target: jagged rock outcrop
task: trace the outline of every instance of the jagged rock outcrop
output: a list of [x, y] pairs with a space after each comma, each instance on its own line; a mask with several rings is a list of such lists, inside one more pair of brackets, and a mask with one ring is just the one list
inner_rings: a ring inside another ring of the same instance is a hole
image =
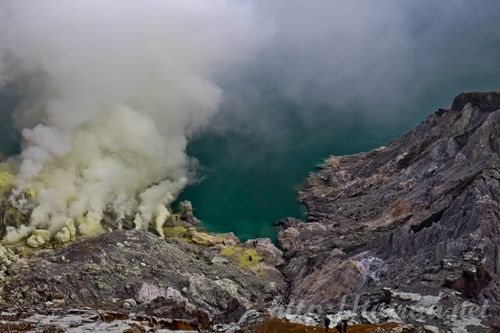
[[[467, 301], [486, 306], [489, 320], [498, 326], [500, 315], [500, 93], [463, 93], [456, 97], [450, 109], [441, 109], [427, 119], [414, 130], [388, 145], [367, 153], [330, 158], [310, 176], [300, 190], [299, 197], [307, 209], [307, 224], [290, 218], [280, 222], [279, 239], [288, 260], [283, 272], [291, 282], [289, 300], [293, 303], [317, 304], [335, 309], [343, 295], [360, 295], [374, 306], [379, 303], [392, 303], [388, 290], [445, 298], [433, 305], [450, 306]], [[452, 325], [432, 317], [430, 321], [442, 326]], [[470, 331], [485, 329], [477, 323], [469, 327]]]

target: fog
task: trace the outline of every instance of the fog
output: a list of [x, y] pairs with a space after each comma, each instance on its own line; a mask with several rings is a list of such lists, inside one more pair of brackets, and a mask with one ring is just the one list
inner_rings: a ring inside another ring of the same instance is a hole
[[[326, 0], [222, 0], [204, 1], [142, 0], [0, 0], [0, 85], [6, 90], [15, 90], [17, 103], [12, 121], [22, 135], [22, 153], [12, 160], [19, 170], [11, 200], [22, 209], [33, 209], [30, 225], [23, 229], [24, 234], [36, 228], [47, 228], [54, 233], [69, 219], [76, 220], [81, 234], [103, 231], [99, 222], [105, 212], [113, 211], [119, 220], [132, 215], [137, 228], [146, 228], [153, 220], [158, 230], [170, 213], [167, 209], [186, 185], [204, 177], [204, 169], [196, 170], [198, 163], [185, 150], [193, 139], [204, 142], [207, 133], [223, 137], [224, 146], [208, 147], [198, 143], [203, 165], [210, 169], [241, 169], [247, 174], [271, 161], [268, 156], [294, 150], [281, 165], [268, 166], [277, 170], [293, 159], [311, 158], [296, 152], [297, 145], [305, 152], [322, 142], [327, 152], [342, 147], [344, 142], [332, 142], [326, 132], [346, 132], [340, 125], [347, 117], [362, 122], [394, 125], [393, 137], [412, 126], [436, 108], [451, 102], [451, 97], [462, 90], [493, 90], [500, 84], [500, 2], [493, 0], [466, 1]], [[5, 101], [1, 119], [8, 119], [13, 108]], [[231, 182], [226, 170], [215, 176]], [[28, 205], [27, 193], [33, 193], [34, 208]], [[302, 130], [291, 139], [291, 131]], [[210, 155], [213, 148], [221, 157]], [[244, 145], [254, 147], [249, 154]], [[13, 231], [13, 238], [24, 236]]]
[[[154, 217], [158, 233], [169, 213], [166, 209], [189, 181], [191, 162], [185, 152], [188, 136], [208, 122], [218, 107], [222, 93], [214, 79], [248, 56], [257, 42], [252, 9], [249, 5], [218, 0], [209, 2], [193, 0], [183, 1], [64, 0], [20, 1], [0, 2], [0, 80], [4, 85], [15, 84], [20, 91], [21, 100], [15, 112], [15, 121], [22, 134], [23, 148], [18, 160], [19, 170], [11, 202], [22, 210], [32, 210], [30, 226], [17, 235], [13, 229], [10, 238], [14, 240], [32, 229], [47, 228], [54, 233], [66, 223], [76, 223], [81, 234], [87, 235], [102, 231], [101, 220], [105, 212], [114, 212], [120, 221], [127, 215], [135, 216], [135, 228], [147, 228]], [[35, 207], [25, 207], [35, 201]]]

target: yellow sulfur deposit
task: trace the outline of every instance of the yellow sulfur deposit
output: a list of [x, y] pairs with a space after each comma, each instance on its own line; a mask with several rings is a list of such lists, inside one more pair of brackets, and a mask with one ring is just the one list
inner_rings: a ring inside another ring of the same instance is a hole
[[229, 258], [233, 260], [240, 266], [251, 270], [258, 271], [260, 266], [259, 264], [262, 259], [262, 257], [255, 249], [251, 248], [245, 248], [238, 246], [226, 246], [220, 250], [220, 255]]
[[54, 239], [59, 243], [65, 243], [76, 239], [76, 228], [73, 219], [67, 219], [65, 222], [64, 226], [55, 234]]
[[35, 189], [30, 187], [25, 190], [25, 194], [28, 199], [32, 199], [35, 198], [36, 194], [36, 190]]
[[207, 233], [195, 231], [190, 231], [189, 234], [189, 238], [190, 236], [192, 242], [198, 245], [205, 246], [213, 246], [224, 243], [224, 239], [215, 235], [212, 235]]
[[85, 216], [77, 217], [76, 221], [78, 233], [83, 236], [94, 236], [103, 232], [105, 232], [100, 222], [102, 217], [92, 212], [88, 212]]
[[183, 226], [177, 225], [179, 226], [168, 227], [164, 227], [163, 230], [166, 237], [174, 237], [183, 239], [187, 239], [187, 228]]
[[168, 222], [173, 223], [179, 222], [178, 221], [182, 218], [180, 218], [180, 214], [178, 213], [173, 213], [175, 214], [171, 214], [168, 220]]
[[198, 245], [211, 247], [212, 246], [221, 245], [228, 246], [232, 246], [236, 245], [239, 241], [232, 233], [220, 234], [212, 234], [198, 231], [194, 228], [189, 228], [187, 234], [190, 239], [193, 243]]
[[6, 171], [0, 171], [0, 192], [5, 192], [9, 191], [12, 187], [14, 179], [14, 176], [10, 173]]
[[40, 229], [33, 231], [33, 232], [30, 237], [26, 240], [26, 243], [29, 247], [33, 248], [37, 248], [51, 241], [51, 235], [49, 231]]

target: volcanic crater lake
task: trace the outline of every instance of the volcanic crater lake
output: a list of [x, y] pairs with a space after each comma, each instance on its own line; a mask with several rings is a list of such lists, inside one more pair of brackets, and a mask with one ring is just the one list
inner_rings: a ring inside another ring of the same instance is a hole
[[[365, 109], [358, 107], [339, 109], [327, 105], [294, 103], [281, 96], [273, 96], [258, 102], [250, 112], [252, 121], [231, 122], [222, 129], [216, 126], [209, 126], [191, 138], [187, 153], [199, 161], [198, 179], [182, 192], [178, 200], [190, 200], [204, 228], [213, 232], [233, 232], [242, 240], [267, 236], [275, 241], [276, 233], [273, 223], [284, 217], [304, 217], [304, 209], [297, 201], [297, 190], [309, 173], [315, 171], [315, 166], [331, 155], [343, 155], [366, 151], [384, 145], [408, 131], [439, 107], [446, 106], [458, 90], [449, 88], [446, 93], [423, 97], [418, 104], [404, 105], [401, 109], [387, 110]], [[20, 134], [14, 128], [11, 118], [17, 99], [12, 91], [4, 90], [0, 96], [0, 151], [13, 155], [20, 151]], [[216, 123], [226, 122], [231, 104], [223, 104]]]
[[[248, 125], [251, 129], [218, 131], [208, 130], [195, 136], [191, 141], [188, 148], [189, 155], [196, 157], [201, 165], [200, 174], [200, 181], [187, 188], [181, 195], [180, 200], [190, 200], [193, 204], [196, 216], [203, 221], [204, 227], [210, 231], [219, 232], [233, 232], [243, 240], [260, 237], [269, 237], [275, 240], [276, 232], [272, 223], [286, 217], [304, 218], [304, 209], [297, 201], [297, 190], [309, 173], [314, 171], [316, 166], [331, 155], [343, 155], [366, 151], [386, 144], [412, 128], [423, 118], [424, 114], [416, 112], [408, 113], [407, 117], [399, 117], [377, 121], [363, 110], [358, 109], [338, 111], [327, 106], [297, 105], [284, 100], [274, 100], [265, 105], [260, 105], [254, 117], [262, 117], [271, 129], [260, 130], [258, 124]], [[272, 109], [273, 114], [266, 113]]]

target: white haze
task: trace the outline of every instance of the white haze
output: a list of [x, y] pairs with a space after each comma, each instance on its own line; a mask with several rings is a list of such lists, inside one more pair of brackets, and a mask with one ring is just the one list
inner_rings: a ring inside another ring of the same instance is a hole
[[295, 100], [306, 98], [318, 102], [327, 102], [338, 105], [361, 102], [373, 109], [373, 103], [397, 104], [420, 93], [435, 81], [455, 73], [492, 71], [491, 61], [485, 62], [487, 56], [497, 54], [492, 45], [498, 41], [500, 3], [495, 0], [481, 0], [472, 2], [465, 0], [332, 0], [303, 1], [299, 0], [255, 0], [260, 14], [274, 23], [275, 35], [269, 46], [264, 49], [265, 56], [258, 64], [287, 96]]
[[[308, 135], [313, 139], [323, 132], [337, 130], [335, 118], [341, 111], [362, 108], [362, 113], [380, 122], [388, 122], [408, 112], [407, 106], [416, 101], [425, 101], [434, 94], [445, 95], [444, 103], [461, 89], [496, 89], [500, 64], [498, 58], [500, 1], [492, 0], [216, 0], [0, 0], [0, 85], [13, 85], [25, 95], [15, 116], [24, 138], [17, 189], [12, 201], [23, 206], [25, 189], [35, 188], [36, 194], [31, 226], [17, 230], [21, 235], [30, 233], [32, 228], [49, 228], [54, 232], [69, 218], [87, 217], [79, 227], [82, 234], [94, 233], [105, 210], [115, 211], [119, 218], [137, 213], [136, 224], [144, 229], [151, 220], [159, 224], [170, 214], [166, 208], [189, 181], [192, 162], [184, 151], [191, 135], [208, 123], [221, 103], [222, 91], [215, 82], [223, 82], [226, 107], [210, 125], [215, 130], [247, 132], [249, 138], [258, 138], [257, 150], [265, 156], [282, 137], [285, 152], [290, 146], [287, 134], [291, 127], [290, 120], [312, 125]], [[297, 118], [282, 110], [266, 107], [275, 95], [297, 105], [326, 104], [331, 117], [317, 126], [318, 113], [300, 110]], [[246, 168], [243, 160], [252, 161], [259, 154], [238, 154], [242, 161], [234, 168]], [[251, 165], [261, 166], [268, 162], [266, 157]]]
[[149, 222], [168, 215], [166, 209], [188, 182], [191, 162], [185, 152], [189, 136], [209, 121], [219, 105], [221, 92], [214, 79], [248, 56], [258, 42], [253, 9], [246, 3], [223, 0], [42, 0], [0, 0], [0, 84], [14, 84], [21, 86], [25, 97], [16, 113], [16, 120], [22, 129], [23, 145], [13, 201], [22, 207], [26, 191], [34, 190], [36, 206], [31, 214], [31, 225], [21, 230], [20, 237], [34, 228], [46, 228], [55, 233], [69, 218], [78, 221], [80, 234], [90, 234], [101, 231], [100, 221], [105, 211], [115, 211], [121, 219], [126, 214], [135, 214], [136, 228], [146, 228]]
[[369, 114], [378, 116], [384, 120], [405, 112], [399, 107], [405, 103], [409, 105], [438, 86], [442, 91], [449, 90], [443, 102], [447, 102], [460, 89], [487, 89], [486, 85], [478, 85], [461, 77], [481, 77], [485, 82], [489, 73], [498, 73], [498, 47], [500, 23], [498, 17], [500, 2], [496, 0], [469, 1], [465, 0], [317, 0], [313, 1], [291, 0], [255, 0], [258, 15], [272, 24], [274, 33], [249, 70], [233, 81], [229, 86], [241, 85], [233, 89], [241, 109], [245, 109], [246, 102], [265, 98], [258, 85], [252, 85], [252, 81], [260, 81], [284, 96], [290, 101], [307, 104], [327, 104], [339, 110], [352, 109], [352, 105], [360, 106]]

